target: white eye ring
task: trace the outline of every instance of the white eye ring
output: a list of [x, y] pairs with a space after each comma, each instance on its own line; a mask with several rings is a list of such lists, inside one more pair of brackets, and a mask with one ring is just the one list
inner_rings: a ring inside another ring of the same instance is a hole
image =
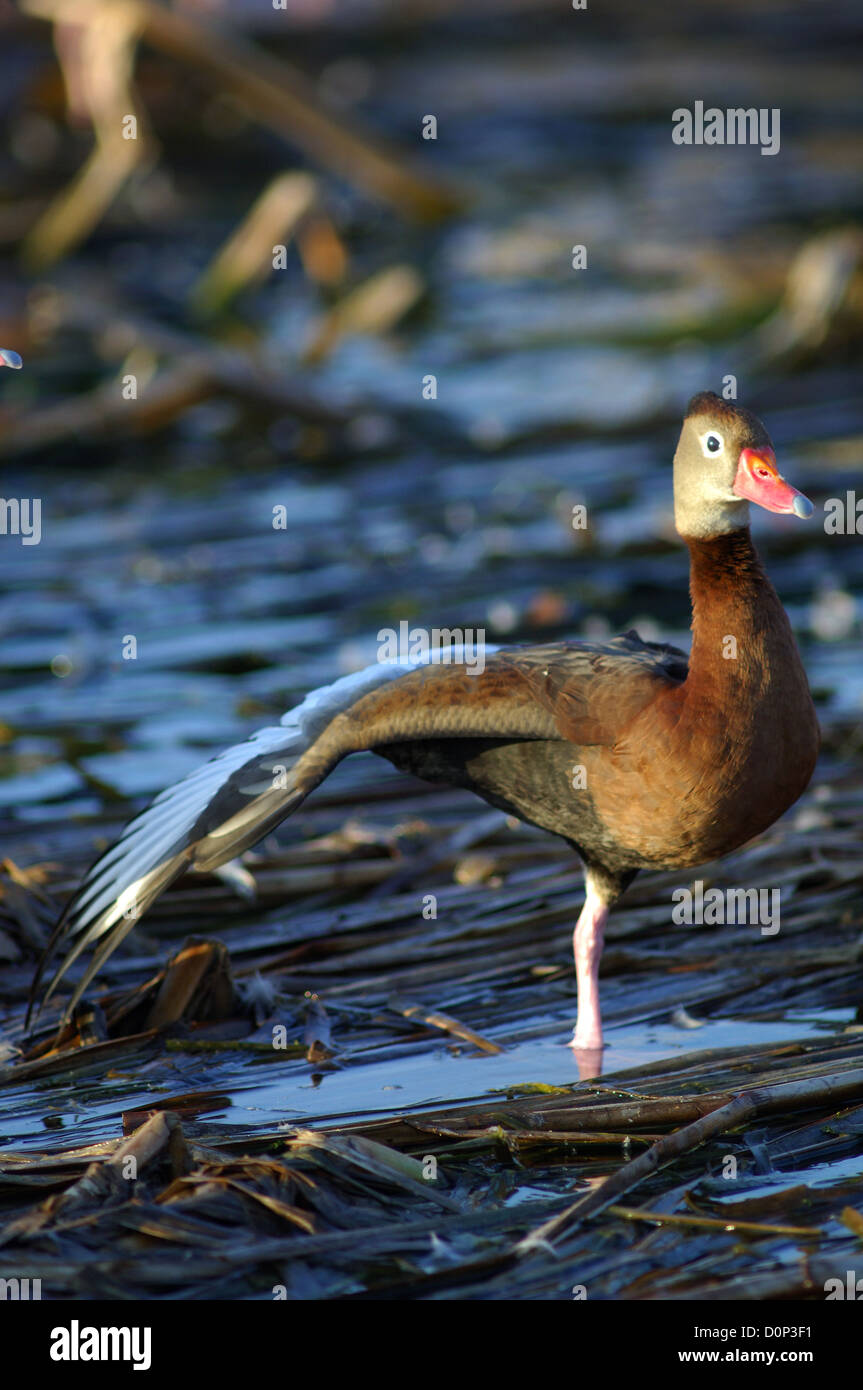
[[[721, 434], [715, 429], [711, 429], [701, 436], [700, 440], [703, 452], [707, 458], [715, 458], [724, 450], [724, 440]], [[716, 447], [709, 447], [714, 443]]]

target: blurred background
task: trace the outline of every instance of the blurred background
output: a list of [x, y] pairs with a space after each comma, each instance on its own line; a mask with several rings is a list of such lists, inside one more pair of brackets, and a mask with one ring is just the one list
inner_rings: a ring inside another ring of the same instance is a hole
[[[22, 354], [24, 370], [0, 372], [0, 450], [4, 498], [41, 498], [40, 544], [7, 534], [0, 545], [0, 795], [6, 852], [18, 865], [84, 859], [142, 800], [320, 684], [375, 659], [379, 628], [400, 622], [482, 628], [497, 643], [606, 633], [636, 625], [644, 636], [687, 643], [686, 561], [672, 530], [670, 458], [688, 395], [736, 376], [739, 398], [766, 418], [784, 473], [817, 502], [812, 522], [758, 514], [755, 532], [802, 644], [825, 730], [824, 784], [859, 773], [863, 728], [860, 604], [863, 552], [859, 535], [825, 535], [822, 503], [861, 485], [863, 15], [858, 4], [739, 0], [678, 6], [611, 0], [584, 13], [536, 0], [292, 0], [161, 5], [137, 0], [27, 0], [0, 8], [0, 343]], [[782, 150], [674, 145], [671, 111], [694, 104], [780, 108]], [[572, 530], [573, 504], [588, 505], [588, 529]], [[21, 944], [6, 934], [5, 959], [21, 959]], [[572, 269], [573, 246], [585, 247], [586, 269]], [[362, 760], [338, 777], [368, 779]]]

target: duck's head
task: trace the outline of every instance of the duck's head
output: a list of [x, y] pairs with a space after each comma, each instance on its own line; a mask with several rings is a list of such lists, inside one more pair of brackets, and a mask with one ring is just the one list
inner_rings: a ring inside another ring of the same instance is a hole
[[779, 474], [770, 438], [762, 422], [749, 411], [705, 391], [690, 400], [674, 459], [675, 526], [681, 536], [699, 538], [726, 534], [749, 525], [749, 502], [754, 502], [770, 511], [808, 517], [814, 512], [813, 504]]

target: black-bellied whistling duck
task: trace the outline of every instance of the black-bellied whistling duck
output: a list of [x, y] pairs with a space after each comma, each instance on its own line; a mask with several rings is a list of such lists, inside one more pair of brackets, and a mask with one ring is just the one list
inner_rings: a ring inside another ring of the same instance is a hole
[[780, 476], [766, 429], [753, 414], [703, 392], [690, 402], [674, 459], [675, 525], [689, 549], [693, 639], [690, 657], [672, 647], [642, 641], [635, 632], [602, 642], [583, 641], [486, 651], [484, 670], [432, 661], [379, 664], [315, 692], [281, 721], [223, 753], [157, 797], [92, 868], [63, 915], [34, 982], [35, 997], [45, 965], [61, 940], [70, 944], [47, 993], [86, 947], [100, 943], [69, 1004], [72, 1009], [90, 980], [156, 896], [185, 869], [214, 870], [254, 844], [295, 809], [344, 756], [371, 749], [419, 777], [469, 788], [493, 805], [566, 839], [585, 863], [586, 899], [573, 936], [579, 1007], [573, 1045], [591, 1054], [602, 1046], [598, 972], [608, 911], [642, 868], [686, 869], [729, 852], [769, 826], [800, 796], [813, 774], [820, 736], [809, 688], [787, 617], [753, 547], [748, 524], [750, 501], [776, 512], [812, 515], [812, 504]]

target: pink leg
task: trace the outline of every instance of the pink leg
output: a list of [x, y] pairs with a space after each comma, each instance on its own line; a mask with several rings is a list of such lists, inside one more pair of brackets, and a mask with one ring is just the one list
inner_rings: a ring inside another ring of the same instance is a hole
[[589, 874], [586, 879], [586, 898], [574, 932], [573, 942], [578, 991], [578, 1011], [577, 1022], [571, 1046], [578, 1049], [601, 1049], [603, 1044], [598, 982], [599, 966], [604, 943], [604, 930], [610, 909], [592, 885]]

